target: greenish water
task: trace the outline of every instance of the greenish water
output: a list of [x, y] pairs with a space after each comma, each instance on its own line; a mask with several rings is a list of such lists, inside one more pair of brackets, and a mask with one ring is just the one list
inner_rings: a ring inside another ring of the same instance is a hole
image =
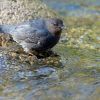
[[[30, 57], [26, 54], [20, 53], [16, 53], [17, 48], [19, 49], [16, 45], [15, 49], [15, 50], [10, 51], [9, 52], [7, 48], [1, 48], [0, 46], [0, 100], [99, 100], [100, 96], [100, 48], [99, 43], [100, 37], [99, 38], [100, 29], [99, 31], [100, 24], [99, 20], [100, 10], [100, 4], [99, 0], [74, 0], [76, 1], [70, 0], [44, 0], [44, 2], [48, 4], [48, 6], [55, 10], [56, 11], [63, 16], [64, 16], [66, 25], [68, 25], [68, 29], [64, 31], [60, 42], [54, 47], [53, 51], [57, 53], [60, 56], [51, 56], [47, 58], [41, 59], [35, 59], [34, 57]], [[15, 45], [13, 42], [11, 46]], [[53, 5], [56, 3], [57, 6]], [[66, 13], [62, 13], [66, 11], [67, 9]], [[85, 13], [82, 12], [85, 11]], [[82, 16], [85, 15], [87, 16]]]

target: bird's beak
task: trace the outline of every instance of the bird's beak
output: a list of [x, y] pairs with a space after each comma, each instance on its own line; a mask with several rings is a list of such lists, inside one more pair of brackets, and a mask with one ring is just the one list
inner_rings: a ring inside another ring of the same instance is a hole
[[68, 28], [64, 25], [60, 28], [64, 30]]

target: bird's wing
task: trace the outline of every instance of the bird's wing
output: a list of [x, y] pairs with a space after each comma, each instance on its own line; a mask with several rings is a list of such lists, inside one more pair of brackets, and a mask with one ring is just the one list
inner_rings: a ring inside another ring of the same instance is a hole
[[[48, 35], [48, 33], [46, 31], [42, 30], [35, 29], [31, 34], [27, 36], [27, 39], [26, 37], [24, 41], [28, 43], [40, 44], [39, 43], [41, 42], [42, 43], [46, 38]], [[43, 41], [42, 41], [42, 40], [43, 40]]]
[[45, 38], [48, 34], [48, 32], [44, 29], [39, 29], [34, 26], [33, 27], [29, 24], [27, 24], [18, 26], [13, 30], [12, 31], [12, 37], [19, 41], [24, 41], [28, 43], [32, 43], [37, 44], [41, 39]]

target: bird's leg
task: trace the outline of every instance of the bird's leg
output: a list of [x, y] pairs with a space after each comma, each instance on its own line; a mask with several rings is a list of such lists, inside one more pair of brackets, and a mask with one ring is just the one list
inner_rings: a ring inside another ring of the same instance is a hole
[[39, 53], [35, 51], [31, 51], [31, 50], [27, 53], [31, 56], [37, 56], [38, 54]]
[[28, 52], [28, 55], [30, 59], [30, 63], [32, 64], [31, 60], [32, 61], [36, 61], [38, 59], [37, 55], [38, 55], [36, 51], [34, 50], [30, 50], [30, 52]]
[[50, 56], [52, 54], [50, 52], [46, 51], [39, 51], [37, 57], [40, 58], [45, 58]]
[[58, 54], [50, 49], [48, 51], [47, 49], [47, 54], [50, 56], [58, 56]]

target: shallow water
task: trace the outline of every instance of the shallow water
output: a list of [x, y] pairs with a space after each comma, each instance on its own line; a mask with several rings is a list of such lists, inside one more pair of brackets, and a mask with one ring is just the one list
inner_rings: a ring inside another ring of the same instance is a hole
[[[87, 26], [91, 24], [91, 22], [89, 21], [82, 23], [81, 27], [79, 26], [81, 24], [79, 18], [78, 23], [80, 23], [76, 28], [75, 24], [72, 19], [71, 21], [73, 22], [69, 22], [69, 26], [73, 29], [70, 30], [69, 28], [68, 32], [76, 32], [74, 37], [74, 35], [73, 34], [71, 39], [77, 39], [78, 35], [80, 35], [76, 33], [86, 32], [91, 34], [89, 35], [86, 34], [84, 39], [80, 40], [82, 37], [78, 38], [83, 44], [81, 45], [73, 43], [73, 45], [68, 42], [67, 44], [67, 42], [69, 38], [67, 39], [62, 38], [58, 45], [52, 50], [57, 53], [59, 56], [51, 56], [47, 58], [41, 59], [36, 59], [32, 57], [30, 57], [26, 54], [13, 52], [14, 51], [8, 51], [7, 47], [6, 49], [0, 48], [0, 100], [99, 100], [100, 96], [100, 59], [99, 44], [98, 39], [99, 41], [99, 29], [98, 29], [100, 24], [98, 23], [94, 24], [95, 28], [92, 26]], [[83, 15], [82, 10], [85, 9], [86, 11], [85, 15], [89, 14], [90, 18], [92, 18], [93, 16], [92, 22], [94, 23], [97, 21], [93, 19], [100, 14], [99, 4], [99, 0], [89, 0], [82, 2], [84, 0], [75, 0], [78, 1], [82, 1], [80, 2], [73, 2], [73, 0], [43, 0], [46, 1], [50, 1], [45, 3], [49, 4], [48, 5], [65, 17], [66, 17], [66, 14], [62, 14], [63, 10], [67, 10], [67, 16], [73, 16], [73, 19], [77, 17], [77, 12], [78, 10], [79, 15]], [[55, 2], [58, 6], [54, 6]], [[92, 28], [93, 32], [88, 28]], [[63, 9], [61, 12], [61, 8]], [[70, 13], [74, 12], [74, 14]], [[80, 17], [82, 16], [78, 16], [78, 17], [82, 18]], [[92, 12], [94, 11], [95, 13]], [[75, 29], [72, 28], [74, 27]]]
[[58, 13], [59, 11], [59, 14], [66, 16], [75, 16], [79, 17], [92, 16], [100, 16], [100, 0], [84, 0], [86, 1], [80, 0], [43, 0], [49, 7], [57, 11]]

